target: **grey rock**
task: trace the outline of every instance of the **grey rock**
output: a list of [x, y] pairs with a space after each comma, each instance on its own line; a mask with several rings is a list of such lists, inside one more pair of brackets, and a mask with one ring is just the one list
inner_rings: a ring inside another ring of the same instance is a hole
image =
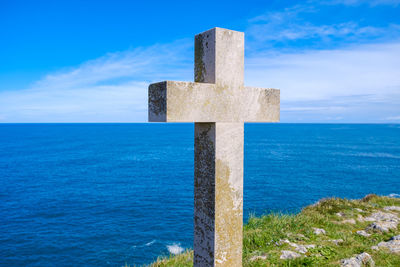
[[285, 240], [280, 240], [279, 243], [281, 244], [285, 243], [291, 246], [298, 252], [304, 254], [308, 251], [309, 248], [315, 248], [315, 245], [312, 244], [308, 245], [302, 245], [291, 242], [287, 239], [283, 239]]
[[375, 263], [372, 258], [369, 254], [364, 252], [354, 257], [347, 259], [343, 259], [341, 262], [341, 266], [344, 267], [361, 267], [366, 265], [371, 267], [375, 266]]
[[367, 227], [366, 230], [376, 230], [384, 232], [390, 231], [388, 230], [392, 229], [396, 229], [398, 224], [400, 220], [395, 214], [384, 212], [379, 212], [381, 211], [377, 212], [376, 212], [365, 218], [365, 221], [370, 221], [374, 222]]
[[339, 245], [339, 244], [344, 242], [344, 240], [342, 239], [337, 239], [333, 240], [329, 240], [329, 241], [334, 243], [335, 245]]
[[250, 261], [265, 260], [267, 259], [267, 256], [266, 255], [263, 255], [259, 256], [252, 256], [250, 259]]
[[308, 249], [313, 248], [315, 248], [315, 245], [311, 244], [312, 245], [297, 245], [295, 248], [295, 250], [299, 252], [300, 253], [304, 254], [308, 252]]
[[286, 243], [288, 244], [292, 243], [287, 239], [284, 239], [277, 242], [278, 245], [282, 245]]
[[313, 228], [314, 232], [314, 234], [319, 235], [324, 234], [325, 236], [326, 232], [324, 229], [318, 228]]
[[379, 248], [383, 247], [389, 249], [390, 252], [395, 253], [400, 253], [400, 240], [390, 240], [387, 242], [380, 242], [378, 245]]
[[355, 219], [345, 219], [347, 220], [343, 220], [342, 223], [344, 223], [347, 224], [345, 223], [352, 224], [356, 224], [356, 223]]
[[372, 235], [368, 233], [364, 230], [360, 230], [356, 232], [357, 234], [362, 236], [367, 237], [371, 236]]
[[390, 211], [396, 211], [400, 212], [400, 207], [396, 206], [388, 206], [383, 208], [385, 209], [383, 210]]
[[379, 221], [394, 221], [398, 222], [399, 220], [399, 219], [395, 214], [384, 212], [378, 211], [365, 218], [365, 221], [370, 221], [374, 222]]
[[394, 236], [389, 240], [400, 240], [400, 235], [396, 235], [398, 236]]
[[295, 252], [286, 250], [283, 250], [281, 255], [280, 258], [281, 259], [294, 259], [300, 257], [301, 257], [301, 255]]
[[365, 220], [363, 216], [359, 214], [358, 213], [357, 220], [360, 222], [364, 222]]
[[398, 224], [398, 222], [390, 221], [379, 221], [371, 224], [365, 229], [368, 230], [377, 230], [383, 232], [387, 232], [391, 229], [396, 229]]

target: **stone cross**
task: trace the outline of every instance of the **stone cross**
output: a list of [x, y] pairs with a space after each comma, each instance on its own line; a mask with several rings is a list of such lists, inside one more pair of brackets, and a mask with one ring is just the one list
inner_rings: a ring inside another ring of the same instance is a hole
[[149, 122], [195, 122], [194, 145], [195, 158], [194, 165], [194, 266], [242, 266], [243, 212], [243, 158], [244, 136], [244, 122], [278, 122], [280, 117], [280, 91], [275, 89], [267, 89], [244, 86], [244, 33], [220, 28], [214, 28], [195, 36], [195, 55], [194, 82], [185, 82], [167, 81], [151, 84], [149, 88]]

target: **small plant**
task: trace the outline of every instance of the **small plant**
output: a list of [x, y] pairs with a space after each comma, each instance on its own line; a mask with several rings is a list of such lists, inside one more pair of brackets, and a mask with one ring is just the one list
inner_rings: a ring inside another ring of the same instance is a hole
[[[370, 237], [360, 236], [357, 231], [365, 229], [371, 222], [362, 219], [377, 211], [388, 212], [384, 207], [393, 206], [400, 206], [400, 199], [379, 196], [371, 194], [360, 200], [351, 200], [335, 198], [324, 199], [313, 205], [306, 207], [299, 213], [294, 215], [276, 214], [269, 214], [258, 218], [252, 216], [244, 227], [243, 250], [243, 266], [339, 266], [342, 259], [349, 258], [364, 252], [371, 255], [377, 266], [400, 266], [400, 255], [393, 253], [386, 249], [371, 249], [382, 241], [387, 241], [393, 236], [400, 234], [400, 228], [392, 229], [387, 232], [369, 231]], [[165, 258], [160, 258], [149, 267], [170, 266], [193, 266], [193, 251], [187, 251], [182, 254]], [[290, 250], [294, 252], [301, 246], [305, 247], [310, 244], [314, 245], [308, 248], [295, 259], [281, 259], [282, 250]], [[315, 228], [324, 229], [327, 234], [315, 234]], [[393, 211], [392, 213], [400, 216], [400, 212]]]

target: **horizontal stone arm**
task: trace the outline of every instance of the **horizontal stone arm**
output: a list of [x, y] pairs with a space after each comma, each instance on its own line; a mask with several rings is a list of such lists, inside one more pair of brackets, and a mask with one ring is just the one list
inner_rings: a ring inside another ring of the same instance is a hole
[[156, 83], [149, 85], [149, 121], [152, 122], [278, 122], [280, 112], [280, 91], [276, 89], [268, 89], [251, 87], [227, 88], [207, 83], [164, 81], [165, 82]]

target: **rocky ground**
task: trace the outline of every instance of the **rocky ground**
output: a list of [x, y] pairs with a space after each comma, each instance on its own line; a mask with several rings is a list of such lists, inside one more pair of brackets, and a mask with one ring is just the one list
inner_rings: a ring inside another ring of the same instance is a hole
[[[294, 215], [283, 215], [271, 214], [258, 218], [251, 218], [244, 229], [243, 266], [343, 266], [347, 267], [370, 266], [400, 266], [400, 199], [369, 195], [360, 200], [330, 199], [324, 199], [315, 204], [303, 209], [301, 213]], [[192, 266], [193, 251], [188, 251], [184, 254], [167, 258], [161, 258], [151, 266]]]

